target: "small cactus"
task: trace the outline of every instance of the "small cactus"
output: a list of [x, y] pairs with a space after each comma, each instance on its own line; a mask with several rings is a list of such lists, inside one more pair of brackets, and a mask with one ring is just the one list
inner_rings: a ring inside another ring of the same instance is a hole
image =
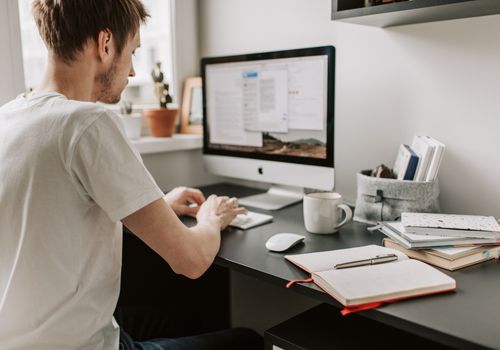
[[167, 104], [172, 102], [172, 98], [169, 93], [169, 84], [164, 82], [164, 75], [161, 69], [161, 62], [157, 62], [151, 73], [152, 78], [155, 84], [155, 94], [159, 102], [160, 108], [167, 108]]
[[131, 101], [127, 100], [122, 100], [120, 104], [120, 113], [123, 115], [130, 115], [132, 112], [133, 108], [133, 104]]

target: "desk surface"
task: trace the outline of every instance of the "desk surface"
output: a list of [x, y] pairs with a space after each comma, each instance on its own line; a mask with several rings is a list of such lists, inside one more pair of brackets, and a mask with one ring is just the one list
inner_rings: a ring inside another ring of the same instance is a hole
[[[419, 298], [386, 305], [376, 310], [363, 311], [359, 314], [397, 328], [456, 348], [500, 348], [500, 265], [496, 259], [453, 272], [442, 270], [457, 281], [457, 292]], [[383, 237], [382, 233], [366, 231], [366, 225], [354, 222], [349, 224], [336, 234], [328, 235], [317, 235], [308, 233], [304, 228], [301, 203], [271, 213], [274, 217], [274, 222], [245, 231], [229, 228], [223, 232], [221, 247], [215, 264], [285, 287], [287, 281], [307, 277], [304, 272], [284, 259], [285, 253], [275, 253], [267, 251], [264, 246], [267, 239], [277, 232], [292, 232], [306, 235], [305, 242], [292, 248], [285, 254], [296, 254], [345, 248], [371, 244], [380, 244]], [[228, 184], [218, 184], [201, 188], [205, 194], [222, 194], [240, 197], [260, 192], [259, 190]], [[326, 302], [339, 308], [343, 307], [332, 298], [321, 291], [314, 284], [300, 284], [292, 287], [290, 291], [298, 292], [322, 302]]]

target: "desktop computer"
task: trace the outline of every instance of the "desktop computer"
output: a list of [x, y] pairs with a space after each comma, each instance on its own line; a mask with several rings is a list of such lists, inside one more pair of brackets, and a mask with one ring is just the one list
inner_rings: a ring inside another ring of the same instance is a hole
[[207, 170], [217, 175], [269, 183], [272, 185], [267, 193], [239, 199], [240, 205], [274, 210], [302, 200], [304, 188], [331, 190], [334, 186], [334, 100], [335, 50], [333, 46], [319, 47], [218, 57], [202, 58], [201, 65], [203, 88], [203, 161]]

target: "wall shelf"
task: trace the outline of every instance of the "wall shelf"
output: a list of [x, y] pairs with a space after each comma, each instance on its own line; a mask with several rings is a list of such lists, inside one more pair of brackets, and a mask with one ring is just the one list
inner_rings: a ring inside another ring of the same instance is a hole
[[373, 6], [364, 6], [364, 1], [354, 0], [332, 0], [332, 20], [337, 20], [351, 23], [381, 27], [386, 27], [455, 19], [491, 15], [500, 13], [500, 0], [415, 0], [403, 1]]
[[191, 134], [175, 134], [171, 137], [142, 137], [137, 140], [133, 140], [132, 143], [141, 154], [150, 154], [168, 152], [189, 150], [196, 149], [201, 149], [203, 140], [201, 135]]

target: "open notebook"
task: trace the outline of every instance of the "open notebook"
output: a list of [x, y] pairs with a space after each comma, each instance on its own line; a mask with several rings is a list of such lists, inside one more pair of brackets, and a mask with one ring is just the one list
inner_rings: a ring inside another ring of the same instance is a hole
[[[402, 299], [455, 290], [456, 286], [455, 280], [431, 266], [417, 260], [409, 259], [407, 255], [397, 250], [375, 245], [320, 252], [285, 256], [286, 259], [312, 275], [310, 280], [292, 281], [288, 284], [288, 288], [295, 282], [313, 282], [347, 308], [342, 311], [342, 314], [379, 307], [383, 303], [394, 302]], [[334, 268], [337, 264], [371, 258], [387, 254], [393, 254], [397, 255], [397, 260], [385, 263], [340, 269]]]

